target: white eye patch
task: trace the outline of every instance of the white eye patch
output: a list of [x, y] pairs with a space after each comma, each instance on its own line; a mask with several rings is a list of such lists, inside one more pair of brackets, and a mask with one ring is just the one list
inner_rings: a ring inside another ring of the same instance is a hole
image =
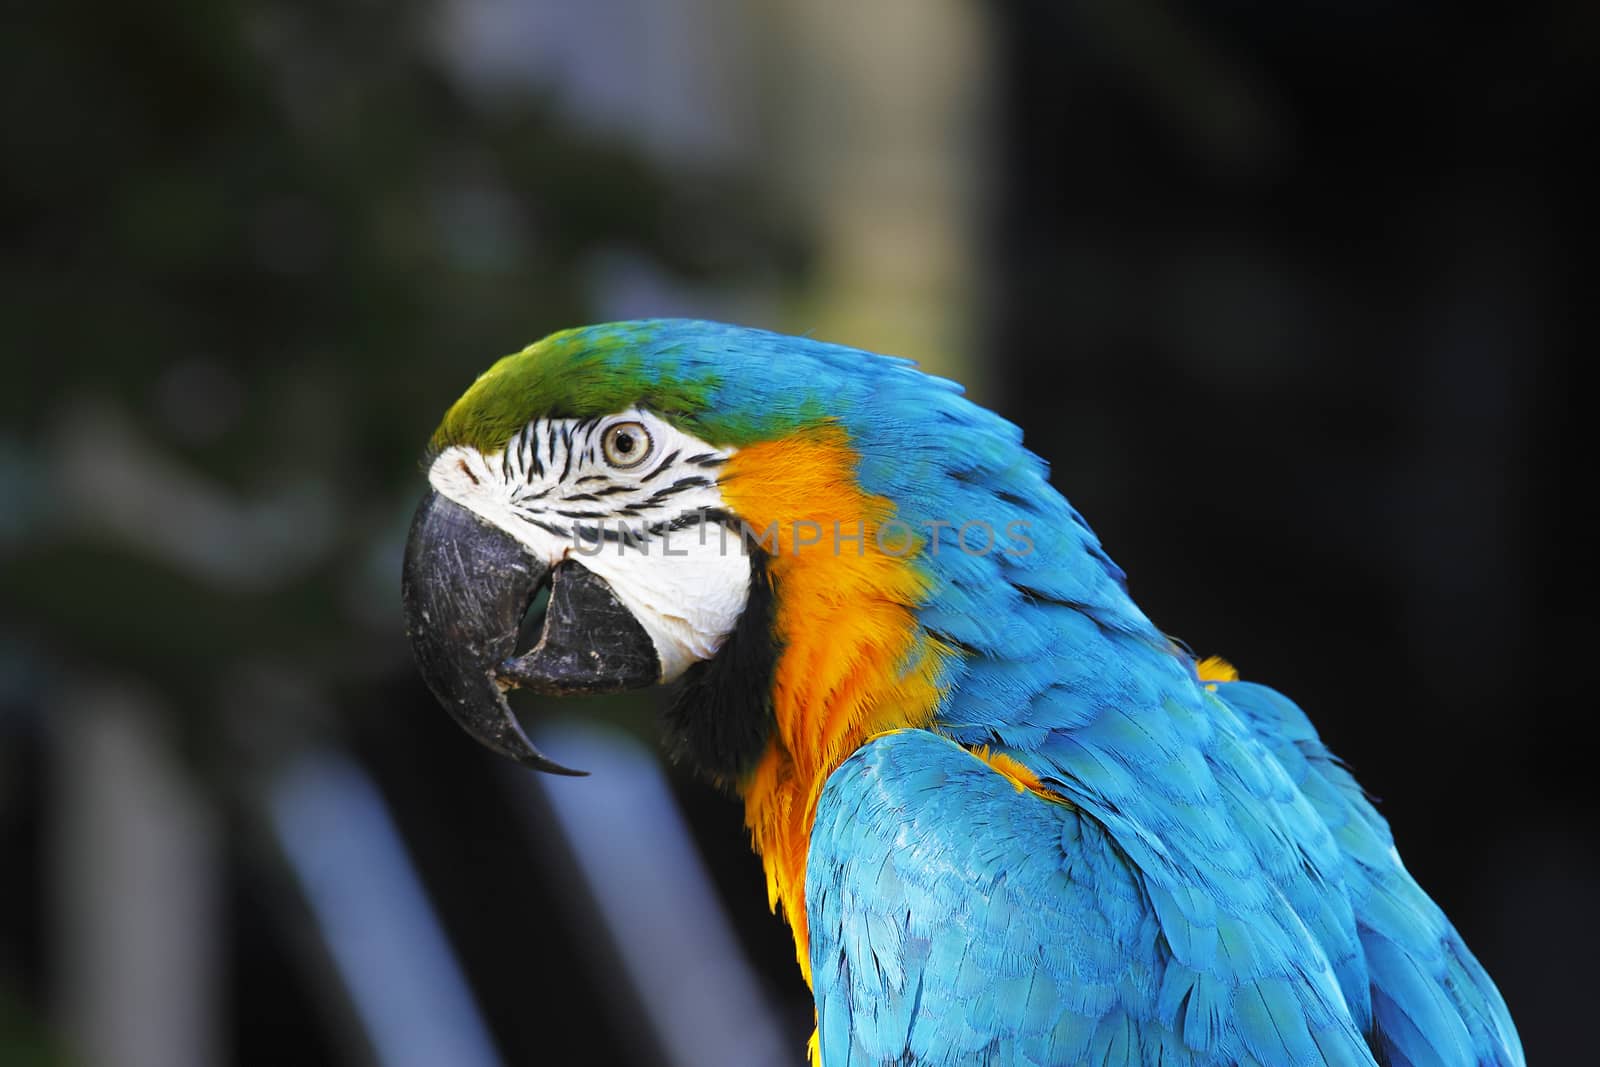
[[714, 448], [647, 412], [631, 409], [599, 419], [538, 419], [526, 425], [500, 450], [486, 456], [470, 446], [452, 446], [438, 453], [429, 470], [429, 482], [439, 492], [512, 536], [550, 566], [570, 557], [604, 579], [651, 637], [662, 665], [661, 682], [674, 680], [693, 663], [713, 657], [743, 611], [748, 597], [750, 562], [738, 532], [723, 524], [727, 513], [715, 478], [733, 450]]

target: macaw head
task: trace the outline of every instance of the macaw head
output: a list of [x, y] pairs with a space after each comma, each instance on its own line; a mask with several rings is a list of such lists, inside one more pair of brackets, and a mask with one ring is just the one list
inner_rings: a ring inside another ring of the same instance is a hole
[[[656, 319], [560, 332], [496, 363], [448, 410], [428, 449], [429, 490], [416, 514], [405, 555], [403, 586], [408, 635], [430, 689], [465, 729], [489, 747], [537, 769], [574, 774], [537, 751], [514, 719], [504, 694], [516, 687], [549, 694], [603, 693], [681, 680], [681, 695], [668, 719], [682, 750], [716, 778], [735, 779], [757, 762], [774, 728], [773, 703], [843, 702], [857, 726], [883, 704], [930, 709], [955, 685], [966, 657], [1006, 644], [1021, 654], [1041, 639], [1008, 617], [1008, 603], [1058, 595], [1088, 606], [1120, 596], [1120, 576], [1110, 564], [1055, 569], [1013, 582], [1034, 554], [1087, 535], [1010, 424], [965, 400], [955, 384], [920, 374], [910, 363], [811, 340], [704, 322]], [[549, 599], [535, 640], [521, 653], [517, 642], [531, 603], [545, 589]], [[790, 723], [793, 745], [837, 746], [840, 739]]]

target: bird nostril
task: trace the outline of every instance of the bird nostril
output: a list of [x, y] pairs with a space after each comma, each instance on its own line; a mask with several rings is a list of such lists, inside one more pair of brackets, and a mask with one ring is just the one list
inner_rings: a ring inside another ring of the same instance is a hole
[[542, 637], [551, 594], [552, 582], [551, 573], [547, 573], [542, 581], [532, 592], [519, 627], [514, 654], [520, 656], [532, 649]]

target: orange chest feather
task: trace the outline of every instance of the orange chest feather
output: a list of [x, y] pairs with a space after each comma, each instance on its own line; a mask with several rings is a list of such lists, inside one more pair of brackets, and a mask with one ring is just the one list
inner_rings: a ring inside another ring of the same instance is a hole
[[887, 730], [929, 725], [940, 696], [937, 680], [947, 649], [921, 634], [912, 612], [926, 591], [926, 578], [916, 569], [903, 526], [879, 531], [894, 513], [889, 501], [863, 492], [855, 479], [856, 456], [839, 428], [829, 428], [800, 437], [743, 448], [728, 461], [719, 480], [725, 502], [763, 540], [776, 593], [775, 625], [782, 648], [774, 680], [775, 737], [742, 790], [754, 846], [763, 858], [771, 906], [781, 905], [793, 929], [801, 968], [810, 980], [804, 893], [806, 853], [818, 798], [829, 774], [869, 737]]

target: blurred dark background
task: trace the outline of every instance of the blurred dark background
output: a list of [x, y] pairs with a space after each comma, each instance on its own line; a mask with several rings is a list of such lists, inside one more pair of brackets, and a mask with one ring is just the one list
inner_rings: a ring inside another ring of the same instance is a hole
[[587, 783], [534, 781], [473, 746], [435, 706], [415, 675], [399, 628], [397, 570], [423, 444], [443, 409], [489, 361], [561, 326], [650, 313], [721, 317], [918, 357], [1020, 423], [1164, 628], [1296, 697], [1378, 798], [1407, 861], [1501, 985], [1534, 1063], [1587, 1049], [1587, 962], [1599, 953], [1588, 664], [1596, 644], [1582, 360], [1595, 338], [1576, 234], [1593, 179], [1580, 162], [1600, 21], [1578, 2], [1472, 14], [1451, 5], [888, 1], [845, 16], [796, 0], [757, 7], [728, 0], [157, 2], [131, 6], [67, 2], [15, 11], [0, 46], [5, 74], [0, 531], [0, 1063], [185, 1067], [192, 1064], [800, 1063], [811, 1009], [733, 803], [655, 759], [650, 697], [526, 711], [560, 758], [597, 771]]

